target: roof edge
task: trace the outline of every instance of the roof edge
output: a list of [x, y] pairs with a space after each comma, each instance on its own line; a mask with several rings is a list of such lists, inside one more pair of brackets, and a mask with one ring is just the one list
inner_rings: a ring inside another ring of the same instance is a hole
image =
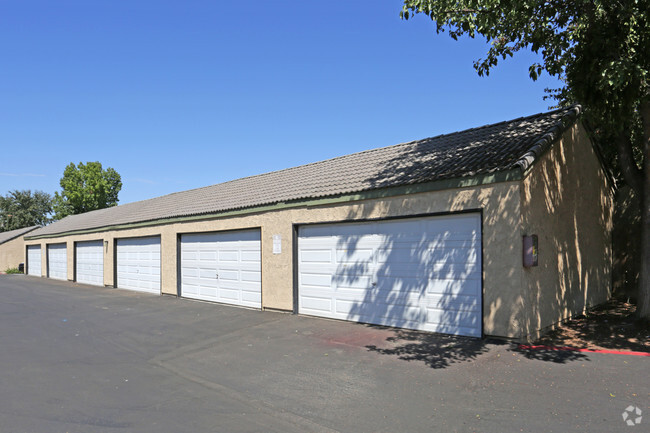
[[[21, 232], [16, 235], [1, 242], [0, 241], [0, 245], [16, 239], [22, 236], [24, 236], [28, 233], [42, 227], [40, 225], [36, 225], [36, 226], [27, 227], [25, 231]], [[21, 229], [16, 229], [19, 230]]]
[[231, 209], [213, 213], [181, 216], [122, 224], [118, 224], [86, 229], [34, 236], [25, 237], [25, 241], [33, 241], [41, 239], [48, 239], [74, 235], [98, 233], [115, 230], [124, 230], [176, 223], [212, 220], [236, 216], [301, 207], [310, 207], [391, 197], [412, 194], [438, 191], [448, 189], [463, 188], [522, 180], [522, 172], [518, 168], [503, 171], [466, 177], [447, 179], [424, 183], [368, 190], [345, 194], [315, 198], [295, 200], [246, 208]]
[[548, 150], [562, 135], [569, 127], [575, 123], [583, 111], [580, 105], [576, 104], [566, 110], [568, 111], [562, 118], [537, 140], [533, 146], [517, 161], [513, 165], [519, 167], [523, 175], [528, 172], [538, 158]]

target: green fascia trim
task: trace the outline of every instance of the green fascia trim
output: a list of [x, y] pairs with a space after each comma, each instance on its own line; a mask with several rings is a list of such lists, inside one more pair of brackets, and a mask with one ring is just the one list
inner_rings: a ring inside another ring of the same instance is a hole
[[28, 237], [24, 238], [31, 240], [54, 238], [72, 235], [88, 234], [116, 230], [123, 230], [185, 222], [204, 221], [244, 215], [302, 207], [310, 207], [383, 198], [449, 189], [470, 187], [512, 181], [517, 181], [523, 178], [521, 169], [517, 168], [506, 171], [469, 177], [435, 181], [421, 184], [405, 185], [323, 198], [298, 200], [216, 213], [168, 218], [142, 222], [113, 225], [90, 229], [68, 231], [60, 233]]

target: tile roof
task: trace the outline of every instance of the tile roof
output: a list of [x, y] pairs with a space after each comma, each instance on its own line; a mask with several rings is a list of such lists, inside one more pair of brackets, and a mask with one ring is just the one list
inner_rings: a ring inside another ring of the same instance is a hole
[[209, 214], [305, 199], [313, 199], [367, 191], [383, 188], [502, 172], [518, 168], [525, 171], [543, 151], [553, 143], [567, 127], [575, 122], [580, 113], [580, 106], [566, 108], [434, 137], [361, 152], [305, 165], [239, 179], [209, 186], [67, 217], [33, 232], [30, 237], [40, 236], [176, 217]]
[[23, 235], [40, 227], [40, 226], [37, 225], [28, 227], [4, 232], [0, 232], [0, 244], [2, 244]]

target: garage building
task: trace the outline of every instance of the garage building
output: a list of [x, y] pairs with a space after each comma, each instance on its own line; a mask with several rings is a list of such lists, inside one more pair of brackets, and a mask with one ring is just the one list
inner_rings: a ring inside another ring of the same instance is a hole
[[[607, 299], [611, 289], [612, 184], [579, 120], [580, 108], [576, 106], [454, 133], [377, 149], [69, 217], [32, 232], [26, 240], [25, 255], [35, 247], [43, 252], [66, 247], [67, 280], [132, 290], [337, 319], [478, 337], [488, 335], [522, 339], [535, 337], [539, 331]], [[43, 259], [41, 275], [54, 275], [54, 268]]]
[[25, 253], [24, 235], [40, 227], [39, 225], [2, 232], [0, 232], [0, 271], [5, 271], [9, 269], [14, 269], [19, 267], [20, 263], [24, 263]]

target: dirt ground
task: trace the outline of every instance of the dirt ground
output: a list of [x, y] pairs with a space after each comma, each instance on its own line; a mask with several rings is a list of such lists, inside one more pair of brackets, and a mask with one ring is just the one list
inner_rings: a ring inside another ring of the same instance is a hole
[[625, 298], [617, 297], [604, 304], [592, 309], [586, 314], [567, 321], [558, 328], [550, 332], [537, 341], [535, 345], [544, 345], [560, 347], [569, 347], [589, 349], [602, 349], [650, 352], [650, 322], [638, 322], [634, 315], [637, 307]]

